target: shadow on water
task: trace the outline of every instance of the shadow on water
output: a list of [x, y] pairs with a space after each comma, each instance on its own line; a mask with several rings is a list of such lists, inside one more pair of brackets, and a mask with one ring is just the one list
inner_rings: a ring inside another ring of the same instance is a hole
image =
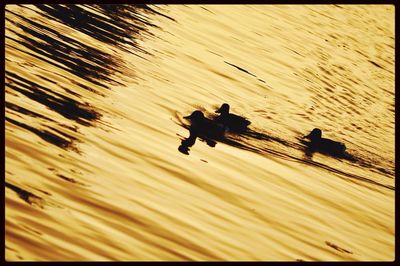
[[36, 7], [42, 11], [44, 16], [53, 19], [90, 36], [102, 42], [118, 46], [121, 49], [131, 52], [131, 47], [143, 53], [149, 53], [136, 45], [135, 37], [147, 31], [145, 26], [157, 27], [144, 18], [142, 13], [151, 13], [163, 16], [172, 20], [173, 19], [152, 9], [146, 5], [124, 5], [106, 4], [100, 5], [95, 5], [37, 5]]
[[[7, 9], [5, 20], [17, 28], [6, 27], [6, 39], [11, 40], [6, 45], [6, 50], [13, 50], [19, 53], [28, 55], [52, 65], [55, 69], [45, 69], [55, 75], [59, 75], [85, 90], [104, 97], [102, 92], [83, 84], [73, 76], [79, 77], [101, 88], [108, 89], [111, 84], [121, 84], [110, 77], [113, 73], [120, 72], [122, 59], [90, 45], [90, 42], [84, 43], [61, 32], [43, 22], [43, 18], [49, 22], [56, 21], [77, 31], [87, 35], [107, 45], [112, 45], [136, 55], [146, 52], [137, 45], [135, 38], [148, 30], [145, 28], [152, 25], [144, 13], [151, 13], [168, 17], [144, 5], [36, 5], [35, 7], [24, 5], [20, 5], [22, 11], [17, 13]], [[5, 71], [5, 77], [6, 93], [12, 94], [18, 97], [22, 95], [40, 104], [74, 122], [73, 126], [64, 125], [42, 114], [28, 110], [12, 102], [6, 102], [6, 113], [16, 115], [19, 121], [14, 118], [6, 117], [6, 121], [20, 127], [30, 131], [49, 143], [64, 149], [70, 149], [79, 152], [73, 143], [79, 140], [67, 133], [68, 129], [78, 133], [78, 124], [84, 126], [95, 126], [102, 116], [99, 110], [94, 106], [87, 104], [87, 100], [78, 93], [42, 75], [36, 74], [34, 81], [26, 77], [17, 69], [12, 71]], [[36, 118], [44, 128], [37, 128], [37, 123], [29, 124], [24, 120], [24, 116]], [[40, 19], [35, 20], [23, 15], [23, 9], [35, 12]], [[69, 72], [72, 76], [62, 76], [58, 69]], [[62, 127], [64, 132], [56, 129], [50, 124], [56, 124]], [[25, 63], [33, 68], [40, 67], [32, 62]], [[56, 92], [53, 86], [59, 87], [61, 93]], [[67, 95], [71, 95], [83, 101], [75, 100]], [[12, 61], [6, 54], [6, 61]], [[47, 86], [48, 82], [52, 83], [52, 88]]]
[[[396, 189], [393, 186], [381, 183], [362, 176], [346, 172], [312, 160], [312, 154], [316, 151], [310, 151], [307, 145], [301, 144], [302, 143], [282, 139], [272, 135], [250, 129], [245, 132], [240, 134], [227, 134], [224, 139], [216, 140], [212, 140], [216, 145], [216, 141], [244, 150], [256, 153], [263, 156], [270, 155], [278, 158], [300, 163], [314, 166], [332, 173], [351, 181], [359, 181], [371, 184], [392, 190]], [[189, 148], [194, 145], [197, 136], [191, 132], [190, 126], [183, 123], [177, 123], [190, 131], [190, 134], [188, 138], [182, 140], [181, 144], [178, 149], [182, 153], [188, 154]], [[370, 169], [374, 168], [379, 169], [359, 158], [348, 153], [343, 157], [330, 156], [335, 158], [348, 161]], [[304, 156], [300, 158], [291, 154], [290, 149], [295, 149], [302, 152]], [[271, 143], [278, 143], [284, 147], [285, 147], [285, 151], [280, 151]]]
[[[6, 71], [6, 83], [7, 87], [45, 106], [66, 118], [75, 121], [80, 124], [87, 126], [92, 125], [92, 122], [100, 118], [101, 114], [96, 111], [88, 104], [83, 104], [69, 97], [53, 91], [50, 89], [21, 77], [14, 73]], [[14, 104], [14, 110], [21, 111], [27, 113], [26, 111], [20, 108], [16, 110]], [[30, 116], [36, 113], [30, 112]], [[12, 107], [10, 104], [5, 107]], [[39, 116], [42, 118], [45, 116], [41, 115]], [[48, 117], [47, 120], [51, 120]]]
[[6, 117], [5, 116], [5, 120], [15, 125], [30, 131], [44, 140], [49, 143], [57, 146], [64, 149], [70, 149], [75, 151], [79, 153], [79, 151], [74, 145], [74, 141], [78, 140], [77, 139], [63, 132], [52, 127], [47, 127], [54, 131], [63, 136], [68, 138], [68, 139], [61, 137], [58, 135], [50, 131], [36, 128], [10, 118]]
[[[113, 73], [117, 71], [118, 61], [111, 55], [62, 34], [51, 28], [15, 13], [7, 11], [22, 21], [28, 24], [26, 26], [7, 17], [6, 20], [12, 23], [24, 32], [24, 34], [8, 29], [16, 35], [18, 40], [6, 35], [6, 39], [10, 39], [29, 49], [32, 52], [27, 52], [21, 51], [62, 69], [102, 87], [107, 88], [106, 82], [117, 82], [108, 77]], [[20, 50], [14, 46], [13, 49]]]
[[12, 190], [23, 200], [29, 204], [32, 205], [34, 204], [39, 206], [39, 207], [43, 208], [43, 200], [41, 197], [37, 196], [30, 192], [26, 190], [20, 188], [14, 185], [7, 182], [5, 182], [5, 187], [6, 187]]
[[[14, 73], [6, 71], [6, 84], [7, 88], [19, 93], [34, 101], [43, 105], [66, 118], [74, 121], [82, 125], [87, 126], [93, 125], [94, 121], [98, 120], [102, 115], [96, 111], [88, 104], [82, 104], [64, 95], [54, 92], [49, 89], [34, 82], [21, 77]], [[15, 125], [30, 131], [44, 140], [49, 143], [64, 149], [69, 149], [78, 152], [80, 151], [74, 146], [74, 142], [79, 140], [67, 133], [67, 129], [77, 132], [77, 127], [73, 127], [61, 124], [50, 118], [38, 113], [28, 110], [13, 103], [5, 102], [6, 113], [16, 113], [20, 117], [24, 115], [40, 119], [46, 123], [42, 126], [50, 130], [36, 128], [35, 126], [24, 123], [11, 118], [6, 115], [5, 120]], [[53, 123], [57, 124], [66, 130], [60, 131], [49, 125]]]

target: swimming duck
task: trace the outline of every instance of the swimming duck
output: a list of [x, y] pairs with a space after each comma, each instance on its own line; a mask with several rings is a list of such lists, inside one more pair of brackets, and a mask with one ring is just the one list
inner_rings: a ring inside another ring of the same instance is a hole
[[219, 116], [215, 118], [215, 121], [222, 124], [227, 127], [229, 131], [239, 133], [246, 131], [247, 127], [251, 122], [245, 118], [234, 114], [229, 113], [230, 106], [226, 103], [225, 103], [221, 105], [221, 107], [215, 112], [220, 114]]
[[191, 134], [195, 134], [197, 136], [204, 137], [207, 139], [214, 139], [219, 140], [224, 138], [225, 130], [226, 132], [226, 127], [222, 124], [212, 120], [206, 118], [202, 112], [198, 110], [195, 110], [191, 115], [182, 117], [191, 121], [191, 125], [190, 130]]
[[311, 141], [307, 143], [309, 149], [313, 151], [319, 151], [325, 153], [326, 153], [337, 156], [341, 156], [345, 155], [344, 151], [345, 153], [346, 148], [344, 144], [339, 142], [324, 138], [322, 138], [322, 131], [318, 128], [314, 128], [308, 135], [303, 138], [311, 139], [309, 140]]

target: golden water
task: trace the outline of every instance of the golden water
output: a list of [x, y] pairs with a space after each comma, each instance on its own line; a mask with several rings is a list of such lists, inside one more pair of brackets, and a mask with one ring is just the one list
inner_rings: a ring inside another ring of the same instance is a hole
[[[136, 260], [242, 260], [288, 261], [305, 260], [343, 261], [394, 260], [394, 6], [383, 5], [309, 6], [291, 5], [123, 6], [6, 5], [5, 112], [5, 255], [7, 261]], [[181, 140], [189, 135], [184, 117], [198, 108], [210, 116], [224, 102], [230, 103], [231, 111], [251, 119], [251, 134], [236, 136], [230, 134], [213, 148], [198, 139], [187, 155], [178, 151]], [[322, 128], [324, 136], [345, 143], [348, 151], [357, 161], [333, 158], [316, 152], [311, 158], [304, 155], [300, 139], [314, 127]]]

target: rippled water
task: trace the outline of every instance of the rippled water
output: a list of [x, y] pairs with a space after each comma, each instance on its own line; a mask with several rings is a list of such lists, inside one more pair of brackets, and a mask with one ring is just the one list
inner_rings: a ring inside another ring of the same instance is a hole
[[[5, 15], [5, 142], [6, 146], [5, 193], [5, 260], [129, 260], [259, 260], [272, 261], [321, 260], [333, 261], [372, 260], [394, 260], [394, 6], [382, 5], [329, 5], [314, 6], [261, 5], [153, 6], [111, 5], [7, 5]], [[247, 117], [252, 123], [248, 132], [240, 135], [229, 134], [212, 148], [200, 139], [191, 147], [188, 155], [178, 152], [181, 141], [189, 135], [187, 122], [182, 118], [198, 108], [210, 116], [224, 102], [230, 103], [232, 112]], [[345, 143], [350, 158], [335, 158], [320, 153], [306, 154], [301, 138], [315, 127], [322, 128], [323, 136]]]

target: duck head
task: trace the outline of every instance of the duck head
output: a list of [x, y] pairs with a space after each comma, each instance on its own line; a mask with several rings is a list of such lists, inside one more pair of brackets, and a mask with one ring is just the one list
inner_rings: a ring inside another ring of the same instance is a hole
[[322, 131], [318, 128], [314, 128], [308, 135], [303, 138], [307, 138], [311, 140], [312, 141], [316, 141], [321, 139], [322, 135]]
[[193, 122], [198, 122], [202, 120], [203, 118], [204, 120], [204, 115], [201, 111], [197, 110], [195, 111], [191, 114], [191, 115], [183, 117], [184, 118], [192, 121]]
[[216, 113], [227, 114], [229, 113], [229, 108], [230, 108], [229, 104], [225, 103], [223, 104], [222, 104], [220, 108], [216, 111], [215, 111]]

